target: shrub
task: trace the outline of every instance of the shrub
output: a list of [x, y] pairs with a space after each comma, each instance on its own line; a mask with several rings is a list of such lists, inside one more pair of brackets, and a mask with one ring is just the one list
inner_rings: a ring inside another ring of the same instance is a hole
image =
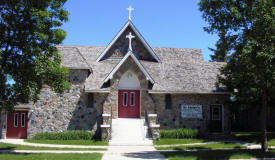
[[198, 133], [199, 133], [197, 129], [175, 129], [171, 130], [161, 130], [160, 133], [160, 138], [174, 138], [178, 139], [187, 138], [196, 138], [198, 137]]
[[38, 140], [92, 140], [94, 135], [92, 133], [85, 131], [72, 131], [68, 132], [49, 132], [39, 133], [34, 136], [33, 139]]

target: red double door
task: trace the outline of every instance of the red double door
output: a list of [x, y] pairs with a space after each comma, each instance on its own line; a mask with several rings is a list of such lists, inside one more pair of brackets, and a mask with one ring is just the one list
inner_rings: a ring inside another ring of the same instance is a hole
[[121, 118], [139, 118], [140, 116], [140, 91], [138, 90], [119, 90], [118, 93], [118, 117]]
[[12, 113], [8, 113], [7, 122], [7, 130], [6, 137], [9, 138], [27, 138], [27, 133], [28, 111], [16, 111]]

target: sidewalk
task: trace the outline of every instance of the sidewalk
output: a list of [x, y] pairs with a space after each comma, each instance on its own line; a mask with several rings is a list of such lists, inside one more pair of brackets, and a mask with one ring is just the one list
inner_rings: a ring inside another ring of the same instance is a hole
[[153, 146], [109, 146], [108, 150], [105, 153], [102, 159], [103, 160], [143, 160], [147, 159], [154, 160], [166, 160], [166, 159], [158, 150], [157, 152]]
[[109, 146], [93, 146], [77, 145], [62, 145], [50, 144], [46, 144], [32, 143], [24, 142], [24, 140], [22, 139], [0, 139], [0, 142], [5, 143], [20, 145], [30, 146], [39, 147], [47, 147], [64, 148], [106, 148]]
[[103, 153], [103, 154], [107, 151], [64, 151], [48, 150], [0, 150], [0, 153], [55, 153], [59, 154], [70, 153], [76, 153], [80, 154], [87, 153]]

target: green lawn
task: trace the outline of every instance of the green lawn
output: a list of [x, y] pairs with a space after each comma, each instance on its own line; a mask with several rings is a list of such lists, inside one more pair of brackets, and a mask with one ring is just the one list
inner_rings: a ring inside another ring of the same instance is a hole
[[202, 143], [207, 141], [208, 140], [198, 139], [193, 139], [189, 138], [191, 139], [160, 139], [159, 141], [155, 141], [154, 144], [155, 145], [164, 145], [179, 144], [183, 144], [198, 143]]
[[102, 141], [86, 140], [42, 140], [28, 139], [23, 140], [26, 142], [33, 143], [49, 144], [53, 144], [70, 145], [108, 145], [108, 142], [106, 141]]
[[242, 148], [246, 148], [246, 147], [236, 143], [223, 143], [219, 142], [221, 143], [206, 144], [200, 145], [184, 146], [180, 146], [166, 147], [156, 147], [157, 150], [179, 150], [196, 149], [225, 149], [223, 148], [229, 149]]
[[237, 159], [256, 158], [270, 158], [275, 157], [275, 150], [271, 150], [270, 152], [266, 153], [262, 153], [261, 150], [247, 150], [241, 149], [243, 150], [229, 150], [209, 151], [205, 151], [187, 152], [183, 151], [175, 152], [166, 152], [161, 154], [165, 155], [168, 159], [169, 160], [201, 160], [199, 159], [207, 160], [226, 159]]
[[0, 154], [0, 159], [5, 160], [101, 160], [102, 156], [103, 155], [98, 153], [88, 154], [51, 154], [48, 153], [44, 154]]
[[[251, 143], [260, 144], [261, 142], [261, 133], [257, 132], [234, 132], [232, 133], [235, 138], [235, 139]], [[268, 132], [267, 135], [268, 141], [268, 145], [271, 146], [275, 146], [275, 132]]]
[[68, 151], [68, 150], [72, 151], [76, 151], [80, 150], [83, 151], [102, 150], [107, 150], [103, 148], [63, 148], [47, 147], [36, 147], [32, 146], [16, 145], [12, 144], [0, 143], [0, 150], [64, 150]]

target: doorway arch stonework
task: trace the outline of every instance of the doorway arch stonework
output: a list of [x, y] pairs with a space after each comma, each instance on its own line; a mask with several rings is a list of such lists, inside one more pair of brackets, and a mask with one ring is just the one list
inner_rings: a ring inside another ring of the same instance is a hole
[[140, 118], [144, 118], [145, 116], [145, 110], [149, 113], [154, 113], [155, 104], [154, 103], [152, 99], [150, 94], [148, 94], [148, 83], [150, 83], [146, 80], [146, 76], [143, 73], [139, 68], [132, 58], [129, 57], [120, 67], [117, 71], [113, 76], [113, 77], [110, 81], [110, 92], [107, 97], [103, 105], [103, 113], [107, 113], [108, 114], [112, 113], [112, 118], [118, 118], [118, 95], [119, 83], [122, 77], [126, 72], [130, 72], [134, 74], [138, 80], [140, 85]]
[[139, 80], [135, 74], [130, 70], [129, 70], [125, 72], [121, 77], [118, 84], [118, 89], [128, 89], [139, 90], [140, 88], [140, 84]]

